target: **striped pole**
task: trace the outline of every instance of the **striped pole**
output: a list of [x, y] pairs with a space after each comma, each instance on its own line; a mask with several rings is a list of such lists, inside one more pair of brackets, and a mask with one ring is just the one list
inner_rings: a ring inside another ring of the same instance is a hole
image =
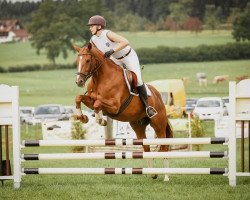
[[98, 140], [26, 140], [22, 141], [22, 145], [25, 147], [44, 146], [116, 146], [137, 145], [166, 145], [187, 144], [222, 144], [228, 142], [228, 138], [158, 138], [156, 139], [118, 139], [102, 140], [104, 139]]
[[220, 152], [200, 151], [194, 151], [190, 152], [113, 152], [107, 153], [103, 152], [97, 153], [65, 153], [43, 154], [22, 154], [21, 158], [24, 160], [49, 160], [68, 159], [139, 159], [160, 158], [188, 158], [186, 157], [193, 158], [220, 158], [227, 157], [227, 152]]
[[134, 174], [170, 174], [197, 174], [227, 174], [228, 172], [227, 168], [23, 168], [22, 171], [25, 174], [83, 174], [87, 175], [88, 174], [94, 175], [121, 174], [129, 175]]

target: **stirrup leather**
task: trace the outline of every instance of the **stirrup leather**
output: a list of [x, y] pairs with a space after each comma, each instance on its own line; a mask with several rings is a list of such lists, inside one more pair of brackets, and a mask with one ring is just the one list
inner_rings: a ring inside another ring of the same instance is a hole
[[148, 106], [147, 108], [146, 106], [146, 113], [149, 118], [151, 118], [158, 114], [158, 113], [152, 106]]

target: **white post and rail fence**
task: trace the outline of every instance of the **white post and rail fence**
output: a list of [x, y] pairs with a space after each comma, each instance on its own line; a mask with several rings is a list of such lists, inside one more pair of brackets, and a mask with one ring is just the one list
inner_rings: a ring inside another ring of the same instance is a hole
[[[19, 188], [21, 184], [21, 179], [23, 175], [34, 174], [100, 174], [106, 175], [111, 174], [162, 174], [166, 175], [173, 174], [214, 174], [228, 176], [230, 186], [236, 186], [236, 178], [239, 176], [250, 176], [250, 149], [248, 149], [248, 172], [246, 172], [245, 165], [245, 150], [244, 152], [245, 138], [244, 127], [246, 123], [250, 126], [250, 78], [237, 83], [233, 82], [229, 82], [229, 96], [230, 100], [229, 107], [230, 129], [229, 138], [181, 138], [159, 139], [114, 139], [84, 140], [30, 140], [20, 141], [19, 95], [19, 90], [17, 86], [0, 85], [0, 181], [13, 180], [14, 188]], [[22, 163], [26, 161], [39, 160], [51, 160], [66, 159], [68, 160], [77, 159], [150, 159], [153, 158], [159, 158], [163, 159], [170, 158], [228, 158], [228, 167], [224, 168], [28, 168], [22, 167]], [[28, 147], [51, 146], [117, 146], [140, 145], [174, 145], [177, 144], [223, 144], [228, 146], [228, 151], [207, 151], [169, 152], [115, 152], [75, 153], [60, 153], [38, 154], [21, 154], [21, 149]], [[239, 120], [241, 124], [241, 142], [237, 144], [241, 145], [241, 169], [237, 171], [237, 156], [236, 149], [237, 145], [236, 132], [236, 124]], [[13, 155], [10, 156], [8, 131], [11, 127], [12, 133]], [[250, 148], [250, 140], [248, 136], [248, 145]], [[5, 135], [5, 142], [2, 141], [3, 135]], [[13, 175], [11, 172], [11, 166], [13, 166]]]

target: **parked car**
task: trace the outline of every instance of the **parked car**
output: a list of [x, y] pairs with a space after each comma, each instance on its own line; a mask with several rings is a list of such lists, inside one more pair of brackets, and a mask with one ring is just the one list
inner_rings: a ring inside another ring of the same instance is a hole
[[197, 103], [193, 111], [193, 114], [201, 119], [208, 120], [212, 119], [213, 120], [219, 118], [220, 118], [225, 115], [227, 115], [227, 109], [224, 103], [220, 97], [206, 97], [198, 99]]
[[198, 99], [196, 98], [187, 98], [186, 101], [186, 113], [192, 113], [196, 105]]
[[20, 108], [20, 122], [22, 123], [26, 123], [29, 119], [33, 117], [34, 111], [34, 107], [23, 106], [21, 107]]
[[63, 105], [59, 104], [47, 104], [45, 105], [41, 105], [37, 107], [36, 108], [33, 116], [28, 122], [28, 123], [33, 125], [38, 124], [45, 121], [55, 121], [68, 120], [69, 118]]
[[222, 99], [227, 109], [227, 115], [229, 111], [229, 97], [222, 97]]
[[69, 118], [74, 114], [76, 109], [75, 106], [64, 106], [65, 110], [65, 112], [68, 118]]

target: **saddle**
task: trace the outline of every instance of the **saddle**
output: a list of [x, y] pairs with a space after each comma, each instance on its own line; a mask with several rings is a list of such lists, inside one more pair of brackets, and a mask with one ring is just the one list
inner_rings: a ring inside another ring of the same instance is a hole
[[138, 96], [137, 85], [137, 78], [135, 73], [130, 71], [123, 67], [123, 70], [125, 81], [130, 92], [130, 94], [137, 96]]
[[[122, 66], [124, 77], [126, 83], [129, 91], [131, 95], [138, 96], [139, 96], [137, 88], [137, 77], [135, 73], [127, 69], [126, 66]], [[149, 96], [151, 96], [151, 92], [148, 87], [146, 83], [145, 85], [148, 97]]]

